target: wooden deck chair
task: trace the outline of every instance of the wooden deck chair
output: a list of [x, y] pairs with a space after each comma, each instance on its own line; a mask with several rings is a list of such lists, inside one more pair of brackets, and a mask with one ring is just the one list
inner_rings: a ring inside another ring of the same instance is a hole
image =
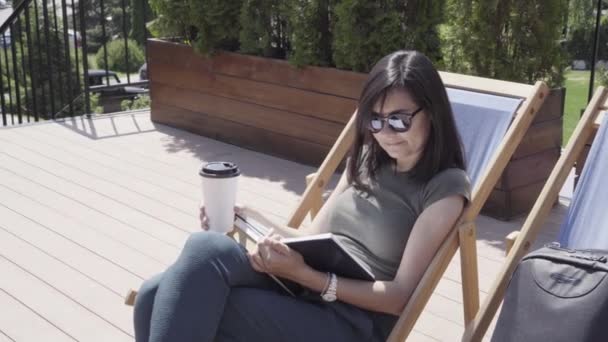
[[[608, 146], [608, 126], [608, 118], [603, 111], [608, 110], [608, 91], [603, 87], [599, 87], [585, 110], [564, 151], [559, 159], [519, 233], [508, 235], [514, 242], [508, 254], [506, 262], [494, 283], [481, 309], [466, 328], [462, 341], [481, 341], [496, 313], [502, 301], [509, 281], [522, 257], [528, 252], [556, 200], [558, 195], [575, 163], [579, 160], [585, 146], [602, 125], [600, 133], [595, 138], [586, 164], [561, 232], [561, 241], [566, 243], [565, 247], [584, 248], [593, 248], [598, 246], [589, 245], [589, 240], [584, 242], [580, 239], [581, 225], [590, 223], [586, 220], [597, 218], [601, 214], [604, 220], [608, 214], [605, 210], [601, 213], [592, 213], [588, 211], [578, 217], [579, 222], [575, 222], [576, 214], [582, 213], [577, 202], [584, 201], [589, 202], [595, 200], [591, 196], [599, 191], [588, 191], [590, 187], [594, 187], [593, 183], [603, 177], [598, 172], [608, 170], [608, 159], [602, 155], [602, 170], [592, 170], [598, 165], [592, 165], [598, 158], [590, 159], [594, 154], [598, 157], [600, 151]], [[586, 185], [585, 179], [590, 180]], [[608, 239], [605, 235], [604, 242]]]
[[[489, 114], [508, 113], [507, 118], [496, 125], [498, 131], [502, 130], [500, 137], [486, 137], [493, 142], [487, 144], [479, 143], [483, 137], [469, 136], [472, 146], [476, 140], [479, 146], [492, 145], [493, 149], [482, 149], [480, 153], [474, 153], [481, 162], [476, 165], [472, 178], [474, 185], [471, 201], [440, 247], [404, 310], [390, 336], [388, 341], [403, 341], [408, 336], [459, 246], [461, 248], [462, 270], [462, 283], [464, 303], [465, 323], [471, 321], [477, 312], [479, 304], [476, 245], [476, 228], [474, 222], [506, 166], [548, 94], [548, 87], [542, 82], [531, 85], [442, 72], [441, 77], [448, 90], [459, 128], [468, 124], [472, 125], [481, 123], [494, 124]], [[353, 115], [316, 173], [307, 177], [307, 187], [298, 206], [290, 217], [287, 225], [293, 228], [298, 228], [308, 213], [318, 211], [322, 205], [322, 194], [329, 180], [351, 147], [355, 133], [355, 115]], [[478, 104], [476, 120], [459, 121], [459, 111], [467, 112], [467, 104], [463, 103], [460, 111], [452, 100], [452, 95], [466, 100], [477, 94], [482, 103]], [[130, 291], [125, 301], [126, 304], [133, 304], [136, 295], [136, 291]], [[492, 101], [502, 102], [509, 110], [492, 108]], [[247, 243], [245, 236], [237, 233], [232, 236], [242, 243]], [[465, 152], [468, 156], [467, 145], [465, 141]]]

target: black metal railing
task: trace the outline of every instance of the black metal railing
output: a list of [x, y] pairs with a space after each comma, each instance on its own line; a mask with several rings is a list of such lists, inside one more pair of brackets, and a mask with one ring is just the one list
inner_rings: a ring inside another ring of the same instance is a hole
[[[100, 105], [104, 107], [106, 112], [120, 110], [119, 101], [132, 99], [146, 92], [147, 79], [139, 79], [138, 70], [145, 61], [145, 41], [147, 37], [146, 22], [147, 0], [23, 0], [13, 8], [13, 12], [0, 27], [0, 105], [2, 126], [13, 125], [92, 113]], [[143, 16], [143, 20], [132, 20], [137, 15]], [[137, 22], [144, 27], [134, 27]]]

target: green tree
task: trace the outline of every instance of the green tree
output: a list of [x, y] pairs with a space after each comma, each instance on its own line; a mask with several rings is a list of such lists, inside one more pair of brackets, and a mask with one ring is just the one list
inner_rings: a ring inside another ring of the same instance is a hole
[[424, 53], [433, 60], [440, 60], [441, 56], [438, 26], [442, 21], [444, 0], [433, 0], [387, 1], [342, 0], [336, 7], [335, 12], [336, 20], [333, 45], [334, 49], [333, 57], [337, 67], [361, 71], [368, 71], [373, 64], [381, 57], [393, 51], [400, 49], [415, 49]]
[[[87, 0], [83, 2], [86, 27], [87, 41], [87, 53], [96, 53], [100, 47], [115, 38], [125, 38], [124, 32], [128, 33], [131, 32], [131, 13], [132, 9], [128, 0], [103, 0], [103, 9], [102, 11], [101, 0]], [[79, 17], [77, 14], [77, 26], [80, 27], [79, 21]], [[122, 6], [124, 1], [125, 7], [124, 13]], [[105, 38], [104, 35], [104, 27], [105, 29]], [[138, 2], [143, 0], [135, 0]]]
[[[125, 49], [125, 44], [124, 40], [115, 40], [107, 44], [106, 43], [107, 58], [108, 64], [107, 66], [109, 70], [120, 72], [129, 73], [137, 72], [146, 59], [142, 50], [134, 40], [128, 39], [127, 44], [128, 49]], [[100, 48], [96, 55], [96, 63], [99, 68], [104, 69], [106, 68], [104, 49]], [[128, 50], [128, 65], [127, 62], [127, 57], [126, 53]]]
[[287, 24], [287, 14], [289, 10], [290, 2], [277, 0], [244, 0], [242, 6], [240, 13], [239, 20], [241, 26], [239, 35], [240, 51], [244, 53], [277, 58], [285, 58], [289, 48], [289, 44]]
[[329, 66], [333, 64], [332, 52], [333, 30], [333, 24], [332, 19], [335, 15], [334, 10], [337, 1], [333, 0], [294, 0], [289, 14], [291, 51], [289, 58], [290, 62], [298, 66], [307, 65]]
[[150, 4], [153, 10], [158, 16], [153, 25], [155, 35], [166, 37], [177, 37], [181, 40], [193, 46], [197, 51], [207, 54], [219, 49], [234, 51], [238, 49], [240, 28], [239, 17], [243, 0], [150, 0]]
[[153, 13], [148, 0], [130, 0], [131, 16], [131, 29], [129, 37], [137, 42], [140, 46], [144, 46], [146, 42], [146, 37], [150, 37], [150, 33], [146, 27], [146, 23], [152, 21], [154, 18]]
[[566, 63], [565, 52], [560, 43], [563, 37], [564, 13], [568, 9], [566, 0], [517, 0], [505, 1], [467, 0], [448, 0], [448, 23], [443, 32], [443, 49], [446, 68], [451, 71], [468, 73], [488, 77], [530, 83], [540, 79], [546, 80], [550, 85], [561, 85], [563, 81], [563, 71]]

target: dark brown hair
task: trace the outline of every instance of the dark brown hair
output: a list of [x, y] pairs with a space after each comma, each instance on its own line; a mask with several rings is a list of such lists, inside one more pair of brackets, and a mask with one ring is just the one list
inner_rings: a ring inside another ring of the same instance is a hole
[[[371, 180], [375, 180], [378, 169], [388, 164], [394, 163], [393, 159], [381, 148], [367, 128], [374, 105], [379, 101], [383, 102], [389, 90], [396, 88], [403, 88], [409, 93], [418, 106], [422, 107], [429, 117], [431, 125], [429, 136], [421, 158], [410, 172], [413, 177], [422, 181], [427, 181], [444, 169], [453, 167], [465, 170], [465, 164], [461, 141], [455, 123], [452, 110], [445, 87], [437, 71], [430, 60], [422, 53], [415, 51], [399, 51], [389, 54], [378, 61], [369, 74], [361, 93], [358, 105], [355, 140], [350, 153], [350, 161], [347, 169], [349, 182], [356, 188], [365, 190], [369, 188], [361, 180], [363, 169]], [[367, 153], [363, 153], [365, 147]]]

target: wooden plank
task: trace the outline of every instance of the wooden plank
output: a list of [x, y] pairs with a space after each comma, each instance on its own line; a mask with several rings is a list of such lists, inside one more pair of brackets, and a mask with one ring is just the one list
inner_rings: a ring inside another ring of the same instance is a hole
[[[119, 240], [111, 238], [92, 229], [77, 221], [65, 217], [31, 198], [22, 195], [15, 191], [9, 189], [5, 186], [0, 186], [0, 195], [4, 198], [10, 198], [11, 202], [3, 204], [2, 211], [7, 210], [27, 216], [29, 220], [41, 223], [36, 230], [44, 230], [48, 234], [66, 239], [71, 243], [76, 244], [84, 249], [101, 257], [109, 263], [113, 264], [129, 273], [135, 277], [142, 279], [149, 277], [161, 270], [164, 265], [134, 250], [127, 247]], [[5, 228], [16, 234], [20, 227], [15, 223], [7, 223]]]
[[[63, 147], [53, 141], [46, 143], [35, 134], [21, 133], [17, 135], [4, 135], [11, 140], [0, 139], [7, 147], [7, 154], [19, 157], [23, 160], [35, 163], [62, 176], [64, 179], [73, 177], [75, 181], [82, 180], [81, 184], [85, 184], [90, 188], [100, 189], [110, 187], [120, 188], [123, 192], [115, 199], [128, 198], [132, 196], [141, 196], [142, 198], [138, 200], [137, 205], [148, 202], [152, 208], [158, 208], [154, 205], [162, 204], [165, 212], [173, 210], [177, 212], [176, 218], [182, 216], [182, 220], [176, 221], [187, 227], [193, 224], [191, 217], [196, 211], [196, 203], [200, 196], [192, 196], [188, 197], [163, 184], [163, 180], [159, 177], [151, 181], [141, 178], [151, 178], [143, 175], [146, 170], [138, 171], [119, 164], [115, 158], [101, 154], [95, 154], [85, 147], [76, 144]], [[145, 210], [143, 204], [140, 209]], [[54, 170], [61, 170], [59, 173]], [[98, 190], [103, 194], [103, 190]]]
[[29, 194], [47, 206], [61, 215], [78, 222], [82, 225], [110, 238], [115, 238], [126, 246], [157, 262], [165, 265], [174, 260], [181, 246], [172, 245], [150, 235], [124, 223], [103, 212], [55, 191], [51, 188], [40, 185], [31, 180], [16, 175], [0, 168], [0, 179], [10, 185], [10, 189], [15, 189], [24, 194]]
[[38, 223], [31, 220], [18, 213], [0, 205], [0, 214], [3, 218], [2, 227], [5, 231], [12, 233], [50, 255], [91, 278], [120, 295], [131, 284], [138, 286], [143, 279], [110, 262], [106, 259], [69, 240], [69, 237], [63, 237], [52, 232], [43, 225], [49, 222]]
[[546, 99], [540, 108], [538, 113], [533, 122], [533, 126], [536, 124], [541, 122], [555, 120], [563, 117], [564, 112], [565, 96], [565, 88], [559, 88], [555, 89], [551, 89]]
[[42, 316], [25, 305], [0, 288], [0, 307], [3, 308], [0, 312], [0, 342], [4, 333], [7, 338], [3, 341], [9, 341], [13, 342], [20, 341], [43, 341], [72, 342], [76, 341], [75, 339], [49, 322]]
[[155, 97], [153, 101], [178, 108], [186, 109], [193, 112], [204, 113], [212, 117], [245, 125], [269, 131], [322, 145], [331, 146], [341, 131], [344, 125], [335, 122], [275, 109], [268, 107], [208, 94], [202, 92], [154, 83], [153, 88]]
[[575, 162], [593, 130], [593, 124], [598, 114], [598, 108], [606, 99], [606, 91], [605, 87], [599, 87], [592, 98], [576, 128], [564, 152], [557, 163], [533, 208], [531, 213], [526, 220], [521, 230], [522, 235], [516, 242], [489, 295], [484, 302], [481, 309], [466, 330], [463, 341], [479, 341], [483, 337], [501, 302], [507, 287], [507, 283], [521, 258], [527, 253], [558, 195]]
[[531, 126], [519, 145], [512, 158], [514, 160], [553, 148], [558, 148], [562, 146], [563, 119], [559, 118], [552, 120], [536, 123]]
[[[181, 65], [199, 63], [206, 71], [221, 72], [241, 77], [250, 77], [254, 78], [258, 75], [264, 74], [263, 79], [257, 78], [266, 82], [285, 84], [285, 80], [289, 68], [294, 68], [285, 61], [271, 60], [265, 58], [228, 53], [218, 54], [218, 59], [230, 54], [229, 65], [224, 65], [220, 63], [215, 64], [208, 60], [204, 62], [198, 61], [202, 58], [190, 52], [191, 48], [183, 45], [152, 39], [148, 44], [150, 58], [149, 62], [151, 67], [157, 63], [163, 63]], [[524, 98], [532, 91], [533, 86], [512, 82], [445, 72], [440, 72], [441, 77], [446, 86], [469, 90], [482, 91], [493, 94]], [[234, 71], [234, 65], [250, 63], [255, 66], [245, 71]], [[347, 97], [358, 98], [358, 87], [344, 93]], [[347, 81], [361, 82], [356, 73], [354, 75], [343, 74]], [[263, 72], [269, 70], [259, 65], [270, 62], [274, 63], [270, 67], [275, 73]]]
[[502, 190], [506, 191], [526, 185], [532, 184], [541, 181], [546, 180], [559, 157], [561, 152], [561, 146], [550, 148], [550, 149], [511, 161], [504, 170], [500, 180], [495, 186], [495, 190]]
[[112, 327], [128, 335], [133, 336], [132, 312], [126, 308], [120, 302], [120, 297], [94, 280], [61, 262], [51, 257], [40, 250], [0, 228], [0, 247], [3, 257], [11, 261], [41, 281], [47, 284], [66, 297], [92, 312]]
[[0, 342], [14, 342], [16, 341], [12, 339], [6, 334], [1, 330], [0, 331]]
[[[177, 211], [170, 211], [170, 208], [139, 195], [129, 192], [110, 182], [97, 179], [78, 170], [65, 165], [59, 162], [24, 149], [12, 145], [12, 150], [0, 155], [0, 164], [30, 180], [55, 188], [57, 192], [111, 214], [114, 217], [175, 246], [182, 246], [185, 237], [191, 232], [198, 229], [199, 223], [197, 218]], [[172, 219], [171, 223], [160, 214], [167, 211], [172, 212]]]
[[231, 144], [251, 149], [290, 160], [294, 160], [311, 165], [319, 165], [329, 149], [328, 147], [274, 133], [229, 121], [214, 118], [205, 114], [197, 113], [191, 111], [162, 104], [157, 101], [152, 108], [152, 118], [154, 122], [166, 124]]
[[473, 319], [479, 307], [479, 287], [476, 242], [476, 228], [474, 223], [468, 223], [458, 228], [459, 232], [458, 236], [459, 238], [461, 261], [464, 319], [465, 325]]
[[360, 88], [367, 76], [365, 74], [331, 68], [311, 67], [310, 66], [298, 68], [283, 60], [258, 57], [227, 52], [219, 52], [214, 58], [204, 59], [197, 55], [187, 46], [169, 43], [158, 40], [150, 40], [148, 44], [148, 51], [151, 65], [164, 64], [187, 65], [193, 65], [209, 72], [262, 82], [281, 85], [309, 91], [340, 96], [355, 99], [359, 98]]
[[350, 98], [355, 100], [359, 98], [363, 85], [368, 74], [330, 68], [317, 67], [311, 66], [295, 67], [285, 61], [251, 56], [245, 56], [233, 53], [220, 53], [213, 60], [213, 72], [259, 81], [279, 84], [300, 89]]
[[[204, 160], [229, 159], [239, 164], [242, 172], [238, 196], [248, 198], [255, 196], [258, 203], [265, 206], [274, 208], [275, 212], [288, 212], [300, 197], [295, 194], [284, 194], [285, 187], [298, 191], [292, 182], [286, 183], [285, 175], [294, 173], [293, 181], [297, 178], [297, 174], [305, 174], [293, 164], [283, 159], [272, 158], [273, 170], [260, 169], [259, 164], [260, 158], [251, 152], [218, 142], [180, 130], [164, 126], [159, 128], [168, 133], [149, 132], [144, 135], [131, 135], [117, 139], [88, 139], [56, 125], [47, 125], [28, 130], [27, 139], [47, 141], [50, 146], [57, 146], [58, 151], [64, 150], [70, 154], [76, 153], [81, 158], [95, 162], [116, 170], [123, 174], [132, 176], [160, 188], [182, 195], [191, 203], [182, 204], [188, 215], [196, 215], [201, 198], [199, 169]], [[109, 121], [101, 118], [90, 125], [92, 130], [98, 131], [106, 126], [98, 121]], [[112, 121], [117, 127], [122, 127], [122, 120], [129, 120], [128, 116]], [[268, 179], [282, 178], [280, 182], [268, 183], [263, 180]], [[306, 188], [302, 183], [300, 193]], [[281, 202], [275, 200], [282, 196]], [[30, 135], [30, 130], [36, 133]], [[158, 197], [164, 200], [166, 196]]]
[[594, 128], [596, 128], [597, 129], [601, 123], [603, 121], [606, 114], [605, 110], [604, 112], [603, 110], [597, 117], [595, 121], [594, 122]]
[[503, 220], [510, 220], [526, 213], [531, 209], [539, 195], [546, 181], [542, 180], [541, 181], [520, 187], [509, 190], [494, 190], [481, 213]]
[[[234, 100], [256, 104], [276, 109], [318, 118], [339, 123], [345, 123], [356, 106], [355, 100], [312, 92], [266, 83], [217, 74], [213, 74], [194, 68], [194, 66], [186, 67], [172, 63], [168, 65], [155, 65], [153, 70], [150, 74], [150, 82], [155, 83], [161, 83], [175, 88], [193, 90], [199, 92], [228, 98]], [[154, 93], [154, 88], [152, 88], [152, 98], [158, 98]]]
[[71, 336], [76, 340], [96, 342], [117, 341], [132, 341], [132, 336], [120, 331], [77, 303], [71, 300], [5, 258], [0, 256], [0, 269], [3, 274], [10, 274], [10, 277], [0, 277], [0, 288], [9, 293], [19, 301], [47, 319], [51, 323]]
[[[442, 317], [432, 312], [426, 310], [421, 315], [414, 329], [424, 334], [440, 341], [452, 341], [457, 336], [461, 336], [465, 328], [460, 324], [448, 319]], [[409, 335], [407, 341], [409, 342]]]

